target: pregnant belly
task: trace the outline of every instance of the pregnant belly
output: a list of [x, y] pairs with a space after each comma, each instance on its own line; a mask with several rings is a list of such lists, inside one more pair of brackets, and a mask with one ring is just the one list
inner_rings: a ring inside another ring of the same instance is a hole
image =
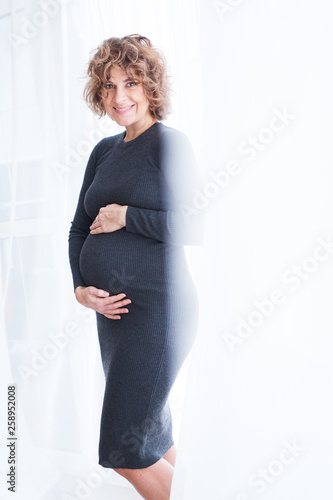
[[114, 232], [95, 235], [89, 234], [82, 248], [80, 256], [80, 271], [87, 286], [94, 286], [108, 291], [111, 295], [128, 292], [137, 289], [141, 291], [159, 291], [168, 285], [173, 279], [173, 272], [172, 261], [181, 249], [177, 250], [162, 242], [129, 232], [124, 228]]
[[[131, 313], [122, 315], [121, 324], [112, 323], [113, 331], [126, 325], [133, 333], [140, 324], [142, 332], [146, 330], [148, 319], [150, 331], [155, 329], [158, 335], [167, 332], [186, 338], [186, 331], [194, 332], [194, 326], [198, 313], [198, 301], [195, 287], [187, 266], [184, 248], [168, 244], [127, 231], [124, 227], [118, 231], [96, 235], [88, 235], [80, 253], [80, 268], [82, 276], [87, 286], [91, 286], [108, 291], [110, 295], [116, 295], [123, 292], [132, 301], [129, 307]], [[105, 320], [102, 316], [99, 321]]]

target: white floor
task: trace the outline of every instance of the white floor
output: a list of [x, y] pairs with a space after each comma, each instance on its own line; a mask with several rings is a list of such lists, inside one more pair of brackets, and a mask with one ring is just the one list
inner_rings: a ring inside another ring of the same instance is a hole
[[138, 494], [134, 488], [129, 488], [119, 487], [111, 485], [101, 485], [98, 490], [94, 492], [89, 496], [89, 500], [142, 500], [142, 497]]
[[41, 496], [38, 500], [79, 500], [83, 499], [90, 500], [142, 500], [142, 498], [131, 485], [125, 486], [116, 486], [112, 484], [103, 483], [96, 488], [85, 491], [81, 490], [75, 490], [73, 487], [73, 482], [71, 477], [62, 477], [62, 480], [49, 489], [45, 494]]

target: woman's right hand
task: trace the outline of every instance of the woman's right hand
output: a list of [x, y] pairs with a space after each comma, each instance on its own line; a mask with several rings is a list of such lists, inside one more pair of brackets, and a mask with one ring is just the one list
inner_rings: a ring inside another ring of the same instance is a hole
[[123, 299], [127, 295], [123, 293], [116, 295], [110, 296], [107, 291], [90, 286], [88, 287], [79, 286], [75, 288], [75, 295], [78, 302], [84, 306], [92, 309], [110, 319], [121, 319], [120, 313], [127, 313], [130, 311], [126, 308], [122, 307], [132, 302], [130, 299]]

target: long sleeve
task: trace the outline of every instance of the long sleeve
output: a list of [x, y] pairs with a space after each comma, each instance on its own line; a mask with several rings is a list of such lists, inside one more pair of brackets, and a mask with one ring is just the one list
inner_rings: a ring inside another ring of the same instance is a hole
[[160, 153], [160, 169], [165, 182], [165, 188], [168, 194], [168, 209], [163, 211], [129, 206], [126, 215], [126, 231], [136, 233], [165, 242], [181, 245], [201, 245], [204, 237], [204, 212], [193, 206], [194, 196], [202, 186], [202, 181], [197, 162], [191, 145], [185, 134], [169, 127], [161, 134], [162, 138]]
[[81, 249], [86, 239], [90, 232], [90, 226], [93, 222], [86, 212], [84, 205], [84, 199], [86, 192], [94, 178], [95, 172], [96, 150], [97, 146], [95, 146], [89, 158], [86, 168], [77, 206], [75, 214], [71, 224], [68, 240], [68, 248], [70, 265], [72, 273], [74, 289], [78, 286], [86, 286], [80, 272], [79, 261]]

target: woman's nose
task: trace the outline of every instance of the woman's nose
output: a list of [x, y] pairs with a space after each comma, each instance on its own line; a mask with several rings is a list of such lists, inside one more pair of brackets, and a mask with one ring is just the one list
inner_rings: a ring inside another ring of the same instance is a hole
[[115, 102], [120, 104], [126, 100], [126, 90], [124, 89], [118, 88], [116, 89], [115, 98]]

